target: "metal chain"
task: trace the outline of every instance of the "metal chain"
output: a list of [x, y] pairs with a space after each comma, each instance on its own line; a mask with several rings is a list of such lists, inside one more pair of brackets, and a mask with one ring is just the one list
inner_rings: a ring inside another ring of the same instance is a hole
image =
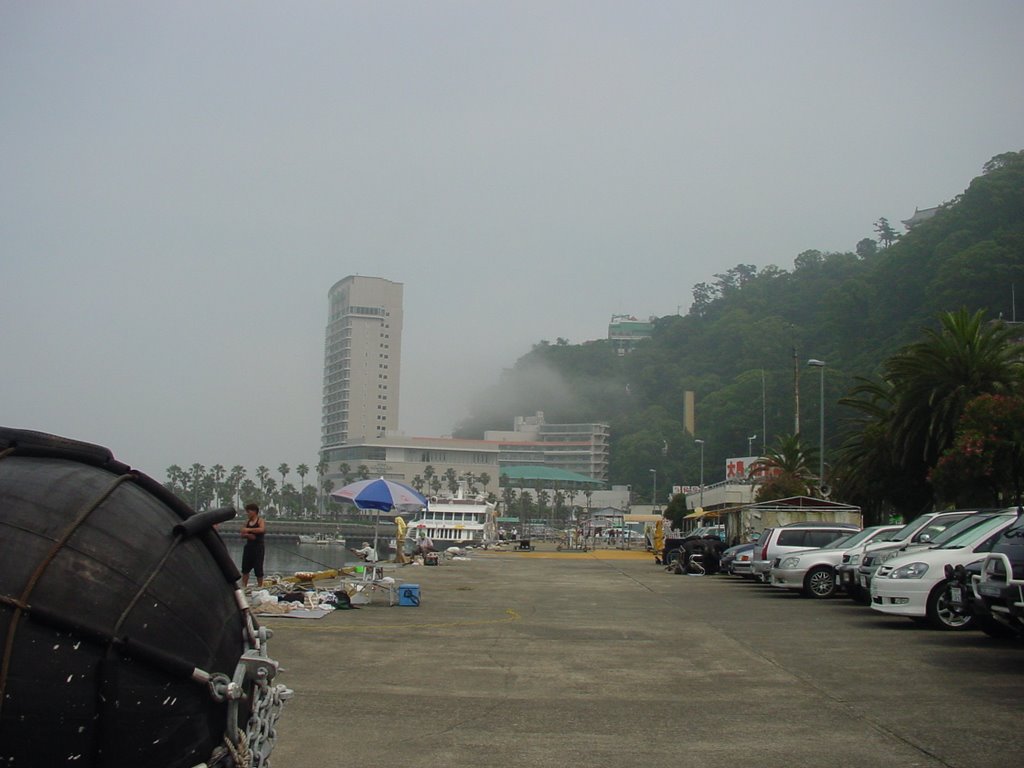
[[[250, 639], [249, 647], [239, 659], [232, 680], [221, 674], [212, 675], [208, 683], [211, 696], [215, 701], [227, 703], [227, 731], [223, 739], [229, 755], [220, 755], [231, 760], [229, 768], [270, 768], [269, 758], [276, 741], [276, 723], [282, 712], [284, 703], [292, 697], [293, 691], [282, 684], [271, 684], [279, 669], [279, 664], [268, 656], [266, 640], [272, 633], [262, 626]], [[249, 715], [244, 732], [237, 728], [240, 704], [247, 698], [249, 705]], [[211, 759], [210, 765], [221, 765]]]
[[246, 735], [253, 768], [269, 768], [269, 757], [276, 742], [276, 723], [280, 716], [285, 702], [292, 697], [293, 691], [282, 684], [272, 685], [265, 680], [257, 682], [253, 690], [252, 710], [247, 726]]

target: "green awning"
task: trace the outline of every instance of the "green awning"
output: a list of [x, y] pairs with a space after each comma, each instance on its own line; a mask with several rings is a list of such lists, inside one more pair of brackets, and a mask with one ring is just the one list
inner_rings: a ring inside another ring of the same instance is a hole
[[502, 467], [499, 473], [500, 477], [508, 477], [510, 482], [517, 483], [521, 481], [525, 484], [537, 484], [552, 485], [556, 484], [571, 485], [582, 485], [592, 487], [604, 486], [604, 482], [582, 474], [546, 466], [537, 466], [526, 465], [520, 466]]

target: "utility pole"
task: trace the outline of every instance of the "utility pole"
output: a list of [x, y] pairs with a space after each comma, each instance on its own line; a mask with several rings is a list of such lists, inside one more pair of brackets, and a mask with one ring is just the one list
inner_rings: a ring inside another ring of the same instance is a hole
[[794, 383], [794, 435], [799, 437], [800, 431], [800, 405], [799, 376], [800, 369], [796, 345], [793, 349]]

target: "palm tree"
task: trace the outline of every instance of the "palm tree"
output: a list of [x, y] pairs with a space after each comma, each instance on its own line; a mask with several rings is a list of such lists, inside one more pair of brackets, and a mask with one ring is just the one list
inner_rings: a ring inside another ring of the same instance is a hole
[[205, 475], [205, 467], [201, 464], [195, 463], [190, 466], [190, 471], [188, 475], [194, 510], [199, 511], [200, 507], [200, 499], [199, 495], [201, 486]]
[[322, 457], [316, 466], [317, 478], [317, 506], [318, 514], [322, 516], [325, 512], [324, 507], [324, 496], [323, 492], [324, 478], [328, 470], [329, 466], [328, 462]]
[[262, 465], [257, 467], [257, 480], [262, 495], [265, 494], [265, 490], [269, 479], [270, 479], [269, 470], [266, 466]]
[[758, 501], [794, 495], [809, 495], [816, 473], [817, 453], [813, 448], [805, 447], [798, 434], [787, 434], [779, 437], [776, 444], [766, 450], [765, 455], [751, 464], [749, 472], [750, 477], [767, 477], [757, 495]]
[[459, 487], [457, 475], [454, 469], [449, 467], [444, 473], [444, 477], [447, 482], [447, 487], [452, 494], [455, 494]]
[[231, 497], [232, 503], [236, 506], [241, 506], [239, 496], [240, 487], [242, 483], [246, 478], [246, 470], [240, 465], [234, 465], [228, 475], [227, 482], [231, 490]]
[[[322, 498], [329, 498], [331, 492], [335, 486], [334, 482], [329, 478], [322, 480], [321, 486]], [[336, 508], [341, 505], [335, 504], [333, 511], [337, 511]], [[330, 514], [326, 517], [335, 517], [335, 514]]]
[[296, 467], [296, 471], [300, 478], [300, 488], [299, 509], [299, 513], [301, 517], [305, 518], [305, 506], [304, 499], [301, 494], [305, 487], [304, 477], [309, 473], [309, 467], [303, 463]]
[[923, 340], [902, 349], [884, 363], [880, 381], [860, 379], [850, 396], [839, 401], [857, 412], [853, 428], [839, 453], [841, 466], [836, 479], [855, 501], [886, 499], [907, 516], [912, 516], [932, 506], [935, 497], [928, 476], [942, 455], [953, 443], [958, 422], [968, 402], [981, 394], [1012, 394], [1023, 389], [1020, 347], [1014, 344], [1009, 326], [984, 323], [982, 311], [971, 315], [965, 310], [940, 315], [940, 329], [927, 331]]
[[223, 503], [223, 488], [222, 483], [225, 477], [226, 473], [225, 467], [220, 464], [214, 464], [210, 470], [210, 474], [214, 487], [214, 492], [218, 505]]
[[263, 500], [263, 506], [269, 506], [273, 503], [276, 503], [277, 508], [277, 512], [276, 516], [279, 517], [281, 513], [276, 480], [268, 476], [265, 487], [265, 496]]
[[910, 345], [887, 361], [885, 378], [892, 383], [896, 396], [892, 422], [892, 435], [896, 449], [906, 457], [919, 456], [928, 468], [934, 467], [941, 453], [952, 444], [958, 422], [968, 402], [981, 394], [1012, 394], [1021, 387], [1022, 364], [1019, 347], [1012, 343], [1013, 333], [1007, 325], [985, 323], [983, 310], [970, 315], [965, 308], [956, 312], [944, 313], [940, 318], [941, 330], [927, 330], [923, 341]]
[[279, 517], [283, 511], [283, 507], [285, 506], [286, 478], [290, 471], [289, 465], [285, 463], [281, 463], [277, 470], [281, 477], [281, 495], [278, 506], [279, 508]]
[[484, 492], [487, 493], [487, 488], [492, 479], [488, 472], [483, 472], [477, 478], [483, 487]]
[[247, 504], [250, 501], [254, 501], [259, 497], [261, 493], [256, 484], [250, 478], [243, 478], [240, 484], [239, 489], [241, 496], [245, 499]]
[[165, 487], [173, 493], [180, 495], [184, 492], [187, 475], [180, 466], [176, 464], [172, 464], [167, 468], [165, 472], [167, 479]]

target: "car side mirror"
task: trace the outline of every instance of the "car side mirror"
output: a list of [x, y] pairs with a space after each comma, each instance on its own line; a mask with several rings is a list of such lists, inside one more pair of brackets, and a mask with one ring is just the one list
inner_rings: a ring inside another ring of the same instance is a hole
[[926, 543], [931, 542], [932, 538], [931, 534], [927, 533], [922, 533], [918, 539], [919, 543]]

